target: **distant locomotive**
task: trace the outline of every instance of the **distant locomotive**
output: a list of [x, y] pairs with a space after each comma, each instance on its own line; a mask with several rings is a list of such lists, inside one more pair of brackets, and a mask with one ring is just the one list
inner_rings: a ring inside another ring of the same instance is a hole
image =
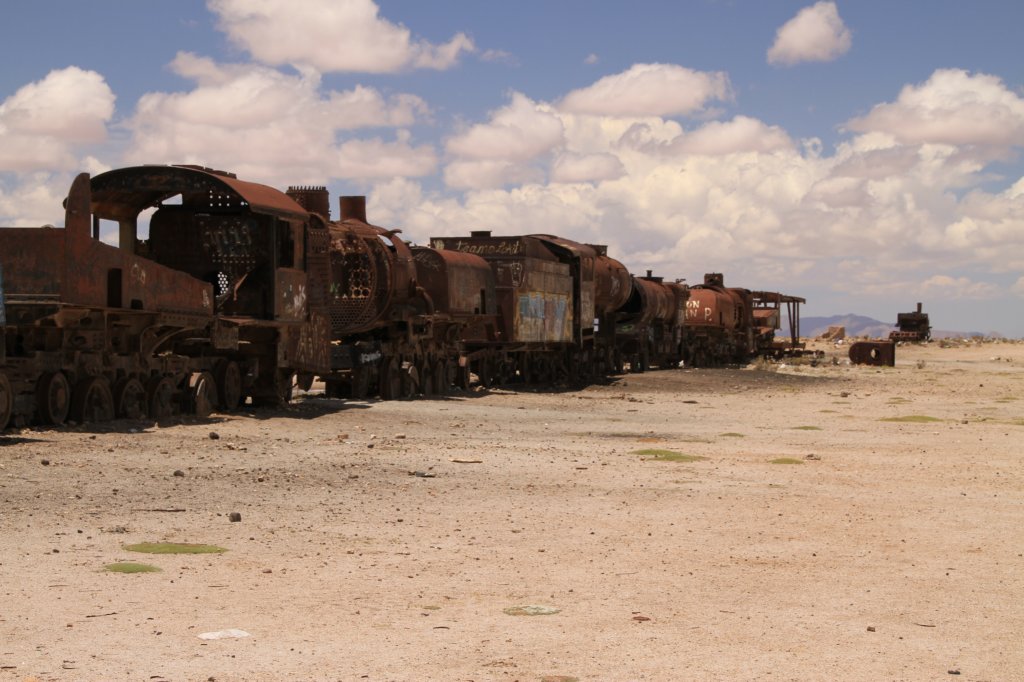
[[[0, 430], [10, 422], [48, 424], [173, 415], [235, 409], [246, 400], [260, 406], [289, 401], [293, 385], [307, 390], [318, 377], [330, 396], [397, 398], [446, 393], [451, 387], [519, 382], [544, 385], [590, 381], [622, 371], [741, 362], [770, 347], [778, 314], [756, 311], [757, 298], [745, 289], [725, 289], [721, 275], [708, 275], [699, 287], [632, 275], [601, 246], [587, 245], [551, 235], [493, 236], [488, 232], [432, 239], [430, 247], [409, 245], [393, 231], [367, 223], [364, 197], [341, 197], [339, 220], [331, 221], [328, 194], [324, 187], [293, 187], [286, 193], [218, 171], [194, 166], [142, 166], [77, 177], [65, 202], [65, 228], [0, 228]], [[116, 234], [116, 247], [99, 240]]]

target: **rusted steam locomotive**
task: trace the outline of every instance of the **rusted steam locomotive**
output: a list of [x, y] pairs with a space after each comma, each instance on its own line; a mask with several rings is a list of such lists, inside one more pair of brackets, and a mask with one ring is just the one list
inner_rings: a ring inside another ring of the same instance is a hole
[[396, 398], [446, 392], [452, 385], [586, 381], [620, 371], [744, 360], [758, 349], [749, 292], [723, 288], [720, 274], [698, 287], [632, 275], [602, 248], [547, 235], [499, 237], [481, 231], [462, 238], [434, 238], [430, 247], [409, 246], [397, 232], [367, 223], [363, 197], [342, 197], [340, 218], [332, 222], [326, 188], [300, 187], [283, 192], [221, 172], [194, 166], [142, 166], [77, 177], [65, 202], [65, 228], [0, 228], [0, 430], [10, 422], [52, 424], [172, 415], [235, 409], [247, 399], [256, 405], [286, 402], [294, 385], [307, 390], [319, 376], [329, 396]]

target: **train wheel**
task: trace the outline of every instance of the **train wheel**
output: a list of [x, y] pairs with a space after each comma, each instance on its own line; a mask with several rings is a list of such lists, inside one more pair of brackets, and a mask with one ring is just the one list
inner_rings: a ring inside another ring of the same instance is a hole
[[174, 397], [176, 390], [174, 381], [170, 377], [156, 376], [150, 379], [146, 388], [146, 395], [147, 411], [150, 418], [157, 420], [165, 419], [171, 417], [174, 412]]
[[210, 372], [200, 372], [192, 377], [190, 393], [190, 408], [197, 417], [206, 418], [211, 414], [218, 403], [218, 398], [215, 379]]
[[11, 386], [7, 377], [3, 372], [0, 372], [0, 431], [3, 431], [9, 423], [13, 410], [14, 398]]
[[241, 370], [236, 362], [228, 360], [221, 360], [214, 368], [214, 375], [219, 402], [218, 404], [221, 409], [227, 411], [233, 411], [239, 407], [242, 399], [242, 389]]
[[436, 362], [430, 357], [425, 357], [416, 365], [417, 369], [419, 382], [419, 392], [426, 397], [433, 396], [436, 392], [436, 384], [435, 380], [436, 366]]
[[419, 373], [415, 363], [411, 361], [404, 361], [400, 363], [399, 373], [401, 380], [401, 393], [399, 397], [404, 400], [414, 397], [421, 383]]
[[382, 366], [379, 391], [381, 399], [386, 400], [394, 400], [399, 398], [402, 390], [402, 383], [401, 368], [397, 358], [391, 357]]
[[135, 420], [142, 419], [146, 414], [146, 394], [145, 389], [140, 380], [134, 377], [129, 377], [120, 380], [115, 386], [113, 394], [115, 417]]
[[470, 370], [469, 362], [467, 360], [466, 364], [456, 364], [448, 371], [453, 372], [454, 376], [453, 383], [463, 391], [468, 391], [471, 383]]
[[47, 425], [61, 425], [67, 419], [70, 403], [71, 388], [63, 372], [45, 372], [39, 379], [36, 390], [36, 408], [38, 421]]
[[352, 369], [351, 390], [351, 398], [359, 400], [364, 400], [368, 396], [370, 387], [372, 369], [368, 366], [362, 366]]
[[445, 359], [439, 359], [435, 361], [432, 373], [433, 385], [433, 392], [437, 395], [448, 395], [452, 381], [449, 362]]
[[77, 384], [72, 394], [69, 415], [72, 420], [81, 424], [102, 422], [112, 420], [115, 415], [114, 401], [109, 387], [105, 379], [98, 377], [91, 377], [82, 380]]
[[490, 357], [485, 356], [478, 362], [477, 371], [478, 381], [481, 387], [487, 389], [491, 388], [494, 382], [494, 364]]

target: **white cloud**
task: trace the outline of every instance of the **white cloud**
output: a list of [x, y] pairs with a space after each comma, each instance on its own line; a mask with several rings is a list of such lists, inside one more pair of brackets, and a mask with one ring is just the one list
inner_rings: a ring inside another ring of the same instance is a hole
[[506, 185], [527, 184], [543, 182], [543, 172], [538, 168], [524, 163], [500, 159], [469, 159], [450, 162], [444, 169], [444, 181], [447, 186], [454, 189], [486, 189], [502, 187]]
[[444, 179], [448, 186], [457, 189], [483, 189], [530, 182], [542, 182], [545, 174], [535, 162], [545, 162], [553, 151], [564, 144], [564, 127], [559, 117], [549, 106], [536, 103], [520, 93], [512, 93], [510, 104], [491, 113], [489, 122], [474, 125], [450, 138], [446, 144], [446, 150], [453, 159], [445, 168]]
[[961, 299], [978, 300], [995, 298], [999, 293], [999, 287], [990, 283], [973, 281], [967, 277], [956, 277], [945, 275], [936, 275], [924, 280], [916, 290], [923, 297], [932, 297], [938, 299]]
[[255, 59], [270, 65], [305, 65], [326, 72], [394, 73], [412, 68], [447, 69], [455, 65], [462, 53], [475, 51], [473, 41], [463, 33], [457, 33], [448, 42], [437, 45], [424, 40], [414, 40], [409, 29], [379, 16], [379, 7], [371, 0], [305, 0], [299, 3], [288, 0], [208, 0], [208, 8], [219, 16], [219, 25], [232, 42], [249, 52]]
[[701, 72], [671, 64], [637, 64], [624, 72], [605, 77], [590, 86], [570, 92], [558, 105], [559, 110], [571, 113], [629, 117], [656, 116], [669, 116], [694, 113], [703, 109], [710, 101], [731, 99], [732, 95], [728, 76], [723, 72]]
[[389, 142], [376, 138], [368, 140], [348, 140], [339, 146], [337, 158], [337, 163], [333, 170], [325, 173], [326, 177], [361, 179], [407, 177], [422, 177], [430, 174], [437, 168], [437, 158], [432, 147], [427, 145], [415, 146], [411, 145], [406, 135], [400, 134], [395, 142]]
[[998, 77], [985, 74], [972, 74], [960, 69], [939, 69], [925, 83], [904, 86], [895, 102], [876, 105], [867, 115], [847, 122], [846, 127], [851, 131], [884, 133], [905, 144], [922, 144], [926, 143], [959, 145], [1024, 146], [1024, 98], [1008, 89]]
[[816, 61], [832, 61], [849, 50], [852, 42], [851, 33], [840, 18], [835, 2], [822, 1], [800, 10], [795, 17], [791, 19], [778, 29], [775, 41], [767, 53], [768, 62], [772, 64], [793, 65], [801, 62]]
[[595, 53], [590, 53], [584, 60], [584, 64], [589, 65], [597, 64], [600, 60], [598, 55]]
[[745, 116], [736, 116], [730, 121], [711, 121], [692, 132], [681, 135], [667, 145], [673, 153], [719, 155], [751, 151], [766, 152], [793, 147], [793, 142], [787, 133], [778, 126], [769, 126], [758, 120]]
[[485, 62], [500, 63], [511, 65], [518, 65], [518, 61], [512, 53], [502, 50], [492, 49], [484, 51], [480, 56], [480, 60]]
[[489, 123], [474, 125], [466, 131], [449, 139], [445, 147], [449, 153], [462, 158], [481, 159], [527, 160], [551, 150], [563, 141], [564, 128], [558, 117], [547, 107], [539, 105], [520, 93], [513, 93], [510, 104], [492, 113]]
[[797, 274], [805, 286], [849, 296], [906, 296], [989, 299], [1006, 291], [969, 273], [1024, 271], [1024, 178], [1000, 193], [980, 189], [992, 179], [983, 160], [966, 153], [971, 147], [948, 144], [904, 144], [892, 130], [872, 130], [847, 138], [828, 154], [817, 140], [793, 140], [785, 130], [748, 116], [709, 121], [687, 131], [679, 122], [658, 116], [623, 116], [616, 112], [584, 113], [515, 95], [509, 105], [449, 141], [445, 181], [464, 192], [458, 201], [427, 193], [412, 207], [391, 206], [397, 224], [418, 225], [435, 233], [463, 232], [470, 226], [507, 234], [529, 230], [553, 232], [580, 241], [610, 244], [610, 251], [636, 272], [651, 268], [661, 275], [698, 281], [705, 271], [724, 270], [736, 284], [790, 290]]
[[582, 154], [570, 152], [565, 152], [556, 158], [552, 167], [551, 178], [552, 182], [570, 183], [603, 181], [616, 179], [622, 177], [625, 173], [624, 166], [618, 157], [611, 153], [589, 154]]
[[142, 97], [127, 125], [133, 135], [125, 157], [131, 163], [198, 163], [231, 169], [243, 177], [273, 183], [322, 182], [327, 178], [376, 178], [385, 175], [425, 175], [436, 169], [436, 154], [430, 145], [414, 145], [401, 133], [392, 143], [380, 139], [338, 141], [341, 134], [368, 127], [406, 127], [429, 113], [426, 103], [416, 96], [400, 94], [385, 98], [379, 91], [359, 85], [348, 91], [323, 91], [315, 71], [295, 77], [267, 67], [251, 65], [222, 65], [184, 52], [171, 65], [179, 75], [196, 80], [196, 88], [182, 93], [150, 93]]
[[74, 177], [74, 173], [31, 172], [15, 178], [0, 179], [0, 226], [38, 227], [46, 224], [57, 225], [63, 224], [64, 214], [62, 203]]
[[73, 66], [51, 72], [41, 80], [23, 86], [0, 104], [0, 170], [21, 172], [37, 170], [74, 169], [79, 162], [75, 154], [80, 148], [104, 142], [107, 136], [107, 126], [113, 115], [115, 96], [100, 74]]

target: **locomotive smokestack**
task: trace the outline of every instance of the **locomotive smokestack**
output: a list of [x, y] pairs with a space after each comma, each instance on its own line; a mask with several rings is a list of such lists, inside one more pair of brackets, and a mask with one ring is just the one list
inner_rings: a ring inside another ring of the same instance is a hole
[[649, 268], [646, 272], [646, 276], [648, 279], [652, 277], [652, 272], [654, 272], [650, 269]]
[[922, 311], [922, 304], [923, 303], [919, 302], [917, 304], [917, 312], [919, 315]]
[[343, 196], [339, 198], [340, 220], [354, 219], [366, 223], [366, 200], [365, 196]]
[[307, 211], [312, 213], [316, 213], [328, 220], [330, 219], [329, 194], [325, 186], [303, 187], [292, 186], [288, 188], [286, 194]]

